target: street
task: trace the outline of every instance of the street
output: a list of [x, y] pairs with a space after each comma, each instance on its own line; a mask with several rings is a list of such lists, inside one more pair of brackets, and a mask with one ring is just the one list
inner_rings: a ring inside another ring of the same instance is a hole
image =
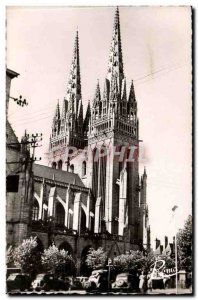
[[[90, 292], [89, 293], [84, 290], [78, 290], [60, 291], [54, 291], [52, 290], [48, 292], [43, 292], [46, 294], [58, 294], [73, 295], [77, 294], [82, 295], [95, 294], [106, 295], [104, 294], [115, 295], [124, 295], [128, 294], [133, 295], [138, 294], [140, 293], [132, 293], [114, 292], [103, 292], [97, 293], [96, 291]], [[159, 294], [164, 295], [162, 294], [169, 295], [174, 295], [176, 294], [176, 290], [174, 289], [153, 289], [152, 291], [148, 291], [144, 294], [155, 295]], [[192, 294], [192, 290], [190, 289], [178, 289], [178, 294], [181, 295], [188, 294], [188, 295]], [[30, 291], [31, 292], [25, 291], [26, 292], [13, 291], [13, 294], [17, 293], [18, 294], [27, 294], [31, 293], [38, 294], [38, 295], [43, 293], [42, 291], [38, 292]]]
[[[158, 294], [164, 294], [168, 295], [173, 294], [175, 295], [176, 293], [176, 289], [172, 288], [173, 289], [155, 289], [151, 291], [147, 292], [147, 294], [155, 295]], [[190, 289], [182, 289], [178, 288], [178, 290], [177, 294], [181, 294], [179, 295], [186, 294], [192, 294], [192, 290]]]

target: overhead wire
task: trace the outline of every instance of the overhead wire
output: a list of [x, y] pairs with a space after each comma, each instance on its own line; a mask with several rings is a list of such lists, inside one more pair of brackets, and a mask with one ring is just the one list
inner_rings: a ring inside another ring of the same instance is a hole
[[[136, 86], [138, 85], [147, 83], [149, 81], [156, 79], [173, 71], [177, 69], [181, 68], [187, 64], [176, 64], [177, 63], [170, 65], [171, 64], [166, 64], [170, 66], [169, 68], [165, 68], [167, 67], [157, 69], [152, 72], [140, 77], [138, 77], [135, 79], [134, 80]], [[45, 108], [38, 110], [33, 113], [31, 113], [29, 112], [30, 117], [26, 116], [25, 118], [15, 119], [13, 117], [12, 122], [19, 126], [22, 126], [28, 123], [28, 124], [33, 122], [42, 120], [50, 118], [52, 118], [52, 115], [54, 111], [54, 109], [47, 110], [47, 112]], [[55, 104], [50, 104], [49, 106], [54, 108]], [[40, 112], [45, 109], [45, 113]], [[39, 117], [42, 116], [46, 116], [42, 118]], [[157, 76], [154, 74], [158, 74]]]

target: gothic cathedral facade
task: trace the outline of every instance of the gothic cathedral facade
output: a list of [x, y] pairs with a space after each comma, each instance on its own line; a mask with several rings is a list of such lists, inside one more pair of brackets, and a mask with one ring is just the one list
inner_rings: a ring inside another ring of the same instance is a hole
[[[139, 179], [139, 161], [138, 157], [139, 141], [139, 122], [137, 112], [137, 102], [132, 81], [128, 95], [127, 94], [126, 79], [124, 74], [119, 11], [117, 7], [115, 15], [107, 73], [105, 80], [103, 94], [98, 81], [92, 104], [88, 103], [85, 117], [83, 117], [83, 106], [81, 90], [80, 58], [79, 51], [79, 42], [78, 31], [76, 35], [73, 56], [70, 71], [68, 85], [62, 107], [57, 103], [51, 131], [48, 157], [49, 167], [78, 174], [86, 188], [90, 191], [89, 195], [90, 199], [87, 205], [89, 211], [86, 225], [88, 229], [96, 234], [106, 234], [126, 237], [132, 248], [150, 248], [150, 230], [148, 214], [148, 207], [146, 199], [147, 175], [145, 169], [143, 175]], [[132, 148], [133, 158], [129, 158]]]

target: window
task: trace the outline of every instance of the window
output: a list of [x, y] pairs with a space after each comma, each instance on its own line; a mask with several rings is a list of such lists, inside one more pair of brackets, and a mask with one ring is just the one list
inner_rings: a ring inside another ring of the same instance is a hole
[[39, 206], [37, 201], [35, 199], [34, 202], [32, 212], [32, 220], [37, 221], [38, 221], [39, 217]]
[[6, 192], [12, 192], [17, 193], [18, 191], [19, 179], [19, 175], [10, 175], [6, 177]]
[[86, 174], [86, 163], [87, 162], [83, 161], [82, 166], [82, 176], [85, 176]]
[[59, 203], [57, 203], [56, 208], [56, 224], [59, 225], [64, 225], [65, 221], [65, 212], [63, 206]]
[[61, 170], [62, 170], [62, 160], [59, 160], [58, 163], [58, 169]]
[[73, 173], [74, 173], [74, 165], [72, 165], [74, 164], [70, 165], [70, 172]]
[[52, 164], [52, 168], [55, 169], [56, 169], [56, 162], [53, 162]]
[[81, 207], [81, 230], [84, 231], [86, 230], [86, 216], [85, 212]]

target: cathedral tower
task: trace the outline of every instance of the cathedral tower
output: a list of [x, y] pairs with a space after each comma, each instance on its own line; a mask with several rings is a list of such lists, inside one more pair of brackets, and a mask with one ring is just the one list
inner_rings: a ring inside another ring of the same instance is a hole
[[[139, 123], [137, 113], [137, 103], [133, 81], [132, 80], [128, 92], [124, 70], [122, 51], [120, 23], [119, 11], [117, 7], [115, 14], [114, 23], [106, 76], [103, 91], [101, 87], [101, 82], [97, 81], [92, 105], [88, 102], [87, 111], [83, 120], [83, 107], [82, 103], [80, 69], [78, 32], [75, 39], [74, 51], [66, 94], [61, 111], [58, 101], [52, 125], [52, 133], [50, 138], [49, 161], [50, 166], [76, 173], [81, 177], [84, 185], [90, 189], [89, 202], [87, 209], [87, 229], [98, 234], [102, 233], [119, 235], [133, 248], [149, 245], [150, 230], [148, 216], [148, 208], [146, 202], [146, 182], [147, 176], [145, 171], [139, 182], [139, 163], [138, 159], [139, 143]], [[86, 151], [80, 151], [72, 158], [68, 159], [68, 146], [72, 146]]]
[[68, 84], [65, 97], [63, 101], [62, 112], [60, 110], [59, 101], [57, 104], [54, 117], [52, 124], [52, 132], [50, 137], [49, 154], [49, 165], [55, 168], [66, 170], [69, 170], [69, 162], [66, 150], [68, 146], [72, 146], [82, 150], [86, 146], [87, 140], [86, 136], [88, 119], [89, 115], [86, 115], [86, 122], [83, 121], [83, 109], [81, 89], [80, 65], [79, 50], [79, 43], [78, 32], [76, 32], [73, 55], [69, 76]]
[[[97, 84], [91, 112], [91, 117], [88, 138], [88, 145], [93, 154], [90, 165], [91, 171], [91, 183], [93, 195], [96, 200], [95, 209], [95, 232], [109, 231], [109, 233], [123, 235], [126, 231], [130, 237], [131, 243], [137, 244], [138, 234], [138, 219], [139, 199], [138, 188], [139, 184], [138, 175], [138, 160], [127, 162], [127, 147], [138, 147], [138, 130], [137, 107], [133, 83], [131, 85], [129, 95], [127, 100], [126, 80], [124, 74], [121, 39], [119, 14], [119, 10], [116, 9], [110, 53], [108, 63], [107, 75], [105, 79], [103, 95], [101, 96], [99, 82]], [[120, 154], [125, 151], [124, 159]], [[100, 152], [99, 159], [96, 158]]]

